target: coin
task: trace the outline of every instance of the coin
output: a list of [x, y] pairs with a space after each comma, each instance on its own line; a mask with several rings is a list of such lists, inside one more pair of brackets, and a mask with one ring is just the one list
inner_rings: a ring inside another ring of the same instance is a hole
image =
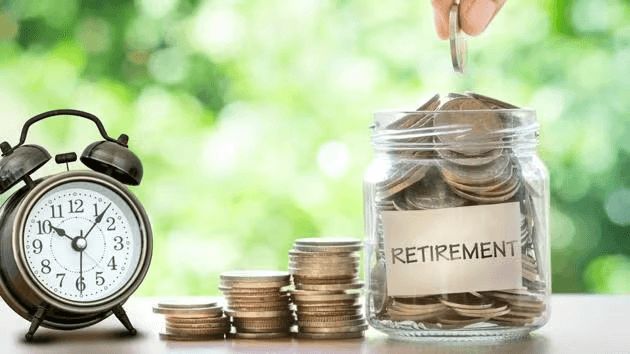
[[161, 332], [159, 335], [161, 340], [174, 341], [194, 341], [217, 340], [222, 340], [226, 337], [224, 334], [208, 335], [190, 336], [192, 335], [179, 335], [171, 333], [165, 332]]
[[209, 336], [226, 334], [229, 330], [229, 325], [226, 324], [220, 327], [206, 328], [199, 329], [193, 328], [184, 328], [168, 326], [166, 328], [167, 333], [171, 333], [175, 335], [184, 336]]
[[363, 332], [369, 328], [367, 324], [362, 325], [353, 326], [339, 327], [328, 328], [326, 327], [300, 327], [300, 333], [338, 333], [359, 332]]
[[356, 339], [364, 337], [364, 332], [356, 332], [334, 333], [307, 333], [301, 332], [294, 335], [299, 339], [303, 339], [326, 340], [349, 339]]
[[462, 73], [465, 71], [467, 58], [467, 48], [465, 40], [459, 26], [460, 21], [459, 18], [459, 3], [457, 2], [452, 5], [449, 14], [449, 32], [451, 56], [453, 68], [456, 73]]
[[296, 290], [317, 291], [340, 291], [355, 290], [362, 289], [364, 285], [361, 281], [356, 283], [342, 284], [325, 284], [321, 285], [305, 284], [296, 284]]
[[268, 339], [273, 339], [284, 338], [289, 336], [289, 332], [284, 332], [280, 333], [234, 333], [229, 335], [229, 338], [240, 339], [253, 339], [257, 340]]
[[229, 282], [252, 282], [256, 283], [265, 281], [274, 282], [282, 282], [290, 280], [290, 275], [286, 272], [278, 271], [256, 270], [252, 270], [248, 271], [235, 271], [225, 272], [221, 274], [221, 280]]
[[365, 325], [365, 319], [360, 318], [356, 320], [334, 321], [323, 321], [319, 322], [307, 321], [298, 321], [300, 328], [330, 328], [349, 327]]
[[162, 301], [157, 304], [156, 307], [162, 309], [188, 309], [209, 308], [213, 308], [218, 307], [218, 303], [214, 302], [205, 301], [197, 299], [191, 298], [193, 299], [175, 299]]
[[317, 246], [315, 247], [324, 246], [360, 246], [364, 243], [360, 240], [347, 238], [302, 238], [304, 239], [299, 239], [295, 241], [295, 245], [302, 246]]
[[280, 289], [289, 285], [289, 282], [281, 281], [283, 282], [267, 282], [263, 281], [259, 282], [231, 282], [223, 281], [220, 283], [221, 287], [229, 287], [233, 289], [237, 289], [241, 288], [248, 289]]
[[300, 245], [295, 245], [293, 249], [297, 251], [308, 252], [315, 252], [324, 253], [322, 252], [331, 253], [341, 253], [356, 252], [362, 250], [363, 245], [354, 245], [344, 246], [332, 245], [322, 246]]
[[325, 322], [340, 322], [347, 321], [364, 320], [364, 316], [361, 314], [354, 314], [352, 315], [328, 316], [313, 316], [301, 315], [299, 318], [299, 323], [305, 323], [314, 322], [318, 323]]
[[223, 314], [223, 308], [216, 306], [218, 307], [198, 308], [192, 308], [188, 309], [180, 308], [168, 308], [154, 307], [153, 312], [158, 314], [169, 315], [185, 316], [190, 317], [221, 317]]
[[261, 312], [255, 311], [226, 311], [226, 314], [231, 317], [248, 318], [271, 318], [284, 317], [290, 315], [288, 307], [286, 311], [259, 311]]
[[220, 324], [225, 322], [229, 322], [229, 318], [225, 317], [216, 317], [198, 318], [178, 317], [170, 316], [166, 316], [165, 321], [167, 324], [176, 325], [191, 325], [216, 324]]

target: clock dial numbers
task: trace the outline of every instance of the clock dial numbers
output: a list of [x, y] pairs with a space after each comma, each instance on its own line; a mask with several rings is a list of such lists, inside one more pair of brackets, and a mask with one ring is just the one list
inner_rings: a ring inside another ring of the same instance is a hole
[[59, 186], [46, 193], [35, 205], [27, 216], [23, 244], [26, 263], [36, 281], [45, 289], [64, 300], [83, 303], [97, 301], [113, 296], [128, 284], [139, 265], [142, 246], [140, 226], [130, 207], [122, 198], [112, 191], [98, 184], [86, 182], [76, 182]]
[[84, 213], [85, 211], [83, 207], [84, 203], [82, 199], [71, 199], [68, 201], [69, 205], [69, 213], [71, 214], [75, 214]]

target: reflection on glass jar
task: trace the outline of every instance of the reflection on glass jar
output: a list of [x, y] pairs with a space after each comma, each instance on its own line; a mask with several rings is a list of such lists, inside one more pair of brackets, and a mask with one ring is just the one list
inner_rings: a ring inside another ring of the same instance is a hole
[[389, 334], [404, 337], [464, 337], [487, 336], [514, 337], [524, 335], [546, 323], [549, 315], [549, 297], [551, 290], [548, 224], [549, 204], [549, 182], [547, 170], [536, 154], [538, 127], [534, 111], [515, 107], [506, 103], [473, 93], [464, 95], [452, 94], [442, 98], [437, 95], [415, 112], [385, 112], [376, 114], [372, 140], [376, 153], [365, 177], [367, 316], [372, 327]]

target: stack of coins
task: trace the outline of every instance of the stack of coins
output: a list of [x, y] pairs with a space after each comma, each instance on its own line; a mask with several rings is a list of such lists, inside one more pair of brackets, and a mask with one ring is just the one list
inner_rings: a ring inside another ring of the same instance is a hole
[[292, 293], [298, 321], [298, 338], [317, 339], [335, 339], [362, 338], [367, 327], [360, 302], [361, 290], [363, 286], [358, 277], [360, 257], [357, 253], [362, 249], [361, 241], [350, 239], [314, 239], [298, 239], [290, 253], [290, 272], [292, 276], [295, 289]]
[[[521, 213], [520, 231], [523, 288], [479, 293], [455, 294], [437, 294], [432, 296], [404, 297], [392, 297], [387, 295], [385, 255], [380, 251], [369, 272], [372, 278], [369, 292], [370, 306], [381, 320], [410, 321], [415, 328], [461, 328], [481, 322], [510, 326], [517, 326], [534, 322], [544, 316], [544, 297], [548, 290], [542, 264], [540, 234], [545, 221], [538, 216], [536, 208], [537, 188], [530, 186], [518, 156], [509, 143], [515, 138], [508, 111], [519, 107], [482, 95], [470, 92], [463, 94], [450, 94], [445, 97], [435, 96], [415, 111], [385, 123], [384, 129], [377, 129], [373, 138], [375, 144], [386, 142], [395, 157], [384, 177], [375, 181], [375, 227], [379, 249], [384, 249], [383, 212], [453, 208], [467, 206], [513, 202], [519, 202]], [[399, 155], [412, 154], [410, 158], [399, 158]]]
[[175, 301], [161, 302], [153, 308], [153, 312], [164, 315], [165, 317], [165, 329], [160, 333], [160, 337], [165, 340], [186, 341], [195, 341], [215, 339], [223, 339], [230, 329], [230, 323], [229, 318], [224, 316], [223, 309], [217, 303], [211, 302], [207, 302], [183, 301]]
[[290, 308], [290, 296], [285, 288], [290, 285], [290, 276], [288, 272], [268, 271], [234, 271], [221, 274], [221, 284], [220, 289], [226, 298], [228, 306], [226, 313], [232, 318], [235, 331], [231, 337], [246, 339], [268, 339], [285, 337], [289, 335], [294, 321]]

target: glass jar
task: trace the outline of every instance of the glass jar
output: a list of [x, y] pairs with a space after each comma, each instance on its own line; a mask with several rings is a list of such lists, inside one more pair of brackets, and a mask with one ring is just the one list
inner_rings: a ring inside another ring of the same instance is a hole
[[410, 338], [421, 337], [437, 338], [518, 337], [542, 326], [548, 321], [551, 286], [550, 252], [548, 231], [549, 193], [548, 172], [536, 153], [538, 126], [534, 110], [522, 109], [486, 97], [452, 94], [445, 98], [435, 97], [417, 111], [376, 113], [372, 139], [375, 156], [365, 175], [366, 263], [366, 313], [371, 326], [390, 335]]

